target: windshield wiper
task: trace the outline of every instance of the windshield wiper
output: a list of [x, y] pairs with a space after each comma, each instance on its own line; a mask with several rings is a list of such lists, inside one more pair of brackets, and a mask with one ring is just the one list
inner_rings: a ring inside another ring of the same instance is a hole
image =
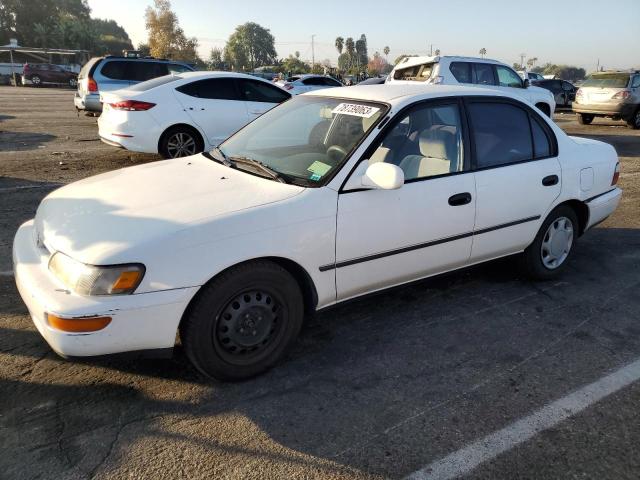
[[233, 167], [233, 163], [231, 162], [220, 148], [216, 147], [212, 149], [213, 156], [215, 157], [214, 160], [216, 160], [228, 167]]
[[269, 177], [282, 183], [288, 183], [281, 174], [264, 163], [257, 160], [246, 157], [237, 157], [232, 157], [226, 160], [230, 162], [237, 165], [238, 163], [246, 165], [251, 165], [257, 167], [260, 171], [264, 173]]

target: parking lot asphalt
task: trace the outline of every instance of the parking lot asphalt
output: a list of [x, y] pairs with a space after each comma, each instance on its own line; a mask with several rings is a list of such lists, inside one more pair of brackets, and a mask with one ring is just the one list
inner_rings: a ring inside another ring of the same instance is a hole
[[[554, 282], [531, 282], [520, 277], [510, 258], [378, 294], [323, 311], [308, 320], [290, 357], [267, 374], [247, 382], [222, 384], [206, 381], [192, 368], [178, 346], [173, 359], [66, 361], [56, 356], [37, 333], [16, 290], [11, 271], [11, 240], [19, 224], [33, 215], [40, 200], [55, 186], [101, 172], [158, 159], [111, 148], [97, 141], [96, 119], [75, 115], [71, 90], [0, 87], [0, 453], [0, 478], [395, 478], [433, 478], [443, 471], [466, 478], [550, 478], [636, 479], [640, 477], [640, 386], [624, 367], [640, 359], [640, 136], [619, 122], [597, 119], [592, 126], [579, 126], [570, 113], [556, 114], [555, 121], [568, 132], [612, 143], [621, 157], [623, 200], [615, 215], [580, 239], [566, 274]], [[601, 385], [608, 374], [627, 381], [574, 411], [556, 409], [559, 400], [582, 398], [584, 386]], [[553, 411], [556, 419], [542, 428], [535, 423], [540, 411]]]

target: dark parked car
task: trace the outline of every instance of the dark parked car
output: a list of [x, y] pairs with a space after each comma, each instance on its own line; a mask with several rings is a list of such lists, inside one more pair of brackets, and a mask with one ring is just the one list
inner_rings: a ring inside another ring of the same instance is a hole
[[74, 104], [77, 109], [92, 112], [102, 112], [102, 105], [100, 98], [100, 92], [109, 92], [131, 86], [138, 83], [165, 75], [181, 73], [195, 70], [190, 66], [182, 62], [148, 57], [112, 56], [96, 57], [89, 60], [82, 68], [78, 77], [78, 87], [74, 99]]
[[555, 79], [532, 81], [533, 85], [549, 90], [554, 94], [555, 102], [558, 107], [569, 107], [574, 100], [577, 89], [574, 85], [567, 81]]
[[39, 86], [45, 84], [58, 84], [67, 85], [73, 88], [77, 87], [77, 79], [78, 75], [57, 65], [45, 63], [26, 63], [23, 68], [22, 81], [22, 85], [28, 85]]

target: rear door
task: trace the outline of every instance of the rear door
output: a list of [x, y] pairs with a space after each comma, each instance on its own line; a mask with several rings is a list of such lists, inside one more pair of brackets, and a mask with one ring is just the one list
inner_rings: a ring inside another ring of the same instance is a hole
[[249, 122], [253, 120], [280, 103], [289, 99], [290, 95], [282, 89], [261, 81], [246, 79], [237, 79], [238, 84], [242, 98], [245, 99]]
[[224, 78], [210, 78], [196, 81], [180, 86], [174, 90], [175, 96], [196, 125], [200, 127], [211, 145], [217, 145], [248, 123], [249, 119], [246, 103], [240, 94], [236, 79], [231, 77]]
[[477, 262], [521, 251], [529, 245], [534, 238], [540, 223], [561, 191], [561, 170], [557, 155], [557, 143], [552, 130], [538, 114], [522, 103], [512, 100], [486, 97], [465, 100], [470, 125], [477, 194], [477, 206], [471, 260]]

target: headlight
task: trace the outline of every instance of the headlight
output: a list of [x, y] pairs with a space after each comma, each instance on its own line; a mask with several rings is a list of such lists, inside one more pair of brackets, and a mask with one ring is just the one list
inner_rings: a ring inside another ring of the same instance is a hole
[[108, 266], [99, 266], [87, 265], [77, 261], [57, 251], [49, 260], [49, 270], [67, 287], [76, 293], [83, 295], [107, 295], [130, 294], [135, 290], [140, 283], [145, 273], [145, 267], [141, 264], [131, 264]]

